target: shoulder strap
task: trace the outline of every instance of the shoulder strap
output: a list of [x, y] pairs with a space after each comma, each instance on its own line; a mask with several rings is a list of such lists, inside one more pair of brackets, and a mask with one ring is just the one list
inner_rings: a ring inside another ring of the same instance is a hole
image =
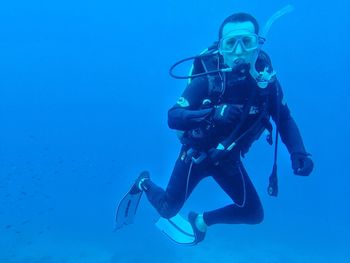
[[212, 75], [207, 75], [208, 82], [208, 86], [209, 90], [208, 89], [208, 94], [213, 104], [217, 104], [220, 103], [221, 98], [225, 90], [226, 81], [225, 74], [223, 74], [223, 78], [218, 72], [218, 74]]

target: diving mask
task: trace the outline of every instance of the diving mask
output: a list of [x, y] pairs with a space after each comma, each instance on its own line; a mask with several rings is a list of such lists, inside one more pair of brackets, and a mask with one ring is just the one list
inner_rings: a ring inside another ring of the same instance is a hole
[[237, 47], [239, 44], [243, 49], [243, 50], [247, 52], [252, 51], [258, 48], [264, 41], [264, 39], [257, 35], [253, 33], [249, 32], [242, 34], [230, 34], [227, 36], [222, 38], [219, 43], [219, 49], [220, 53], [230, 53], [234, 51]]

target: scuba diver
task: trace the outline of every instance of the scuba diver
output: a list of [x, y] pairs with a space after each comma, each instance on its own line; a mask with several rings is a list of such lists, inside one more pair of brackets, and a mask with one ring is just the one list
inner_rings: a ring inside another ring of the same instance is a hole
[[217, 224], [258, 224], [263, 221], [264, 213], [262, 205], [256, 190], [245, 169], [241, 159], [248, 152], [251, 145], [267, 130], [269, 134], [266, 139], [272, 144], [272, 131], [271, 116], [276, 125], [275, 161], [268, 189], [269, 195], [277, 196], [276, 156], [278, 133], [290, 154], [293, 172], [297, 175], [307, 176], [313, 171], [313, 162], [305, 148], [300, 132], [283, 97], [283, 93], [268, 56], [261, 48], [267, 34], [259, 34], [259, 25], [254, 17], [246, 13], [235, 13], [226, 18], [220, 26], [218, 41], [199, 56], [195, 57], [188, 84], [176, 104], [168, 110], [168, 124], [170, 128], [180, 132], [181, 149], [165, 191], [151, 180], [148, 172], [143, 172], [136, 180], [130, 192], [137, 193], [145, 193], [149, 201], [162, 218], [169, 219], [177, 215], [192, 192], [200, 181], [210, 175], [231, 199], [232, 203], [214, 210], [201, 213], [189, 212], [188, 219], [194, 234], [193, 244], [199, 243], [205, 238], [208, 227]]

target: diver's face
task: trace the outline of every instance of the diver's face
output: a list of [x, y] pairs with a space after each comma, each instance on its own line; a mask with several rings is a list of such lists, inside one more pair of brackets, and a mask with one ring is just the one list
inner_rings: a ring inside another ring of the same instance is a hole
[[[230, 67], [234, 67], [235, 61], [239, 59], [245, 63], [250, 63], [254, 60], [255, 53], [257, 50], [258, 43], [253, 41], [259, 41], [255, 33], [255, 29], [253, 23], [249, 21], [244, 22], [227, 23], [223, 28], [222, 37], [220, 44], [221, 48], [220, 52], [223, 57], [225, 64]], [[252, 47], [254, 48], [249, 48], [249, 46]]]

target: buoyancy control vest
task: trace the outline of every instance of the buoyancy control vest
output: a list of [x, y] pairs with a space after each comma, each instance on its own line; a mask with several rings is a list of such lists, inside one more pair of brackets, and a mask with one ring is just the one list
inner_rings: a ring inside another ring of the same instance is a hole
[[[254, 141], [258, 139], [266, 129], [269, 133], [266, 140], [272, 145], [272, 126], [269, 120], [270, 116], [268, 111], [271, 88], [260, 89], [255, 85], [255, 92], [252, 99], [246, 103], [245, 107], [247, 107], [246, 112], [239, 122], [236, 126], [236, 135], [232, 135], [232, 138], [235, 142], [235, 146], [238, 147], [242, 155], [247, 152]], [[216, 43], [215, 43], [194, 60], [190, 74], [194, 76], [203, 76], [204, 72], [208, 82], [208, 96], [203, 101], [200, 109], [212, 107], [220, 104], [226, 88], [226, 72], [216, 72], [222, 65], [220, 53], [216, 52]], [[209, 121], [198, 128], [186, 131], [181, 138], [181, 143], [197, 149], [206, 151], [220, 143], [220, 140], [226, 139], [222, 137], [211, 140], [215, 135], [215, 129], [214, 124]], [[271, 63], [269, 58], [266, 53], [261, 51], [256, 64], [257, 70], [261, 71], [268, 68], [272, 71]], [[237, 72], [229, 72], [236, 75], [232, 78], [238, 82], [243, 79], [246, 74], [247, 68], [237, 69]], [[253, 111], [258, 112], [253, 122], [247, 123], [249, 115]]]

